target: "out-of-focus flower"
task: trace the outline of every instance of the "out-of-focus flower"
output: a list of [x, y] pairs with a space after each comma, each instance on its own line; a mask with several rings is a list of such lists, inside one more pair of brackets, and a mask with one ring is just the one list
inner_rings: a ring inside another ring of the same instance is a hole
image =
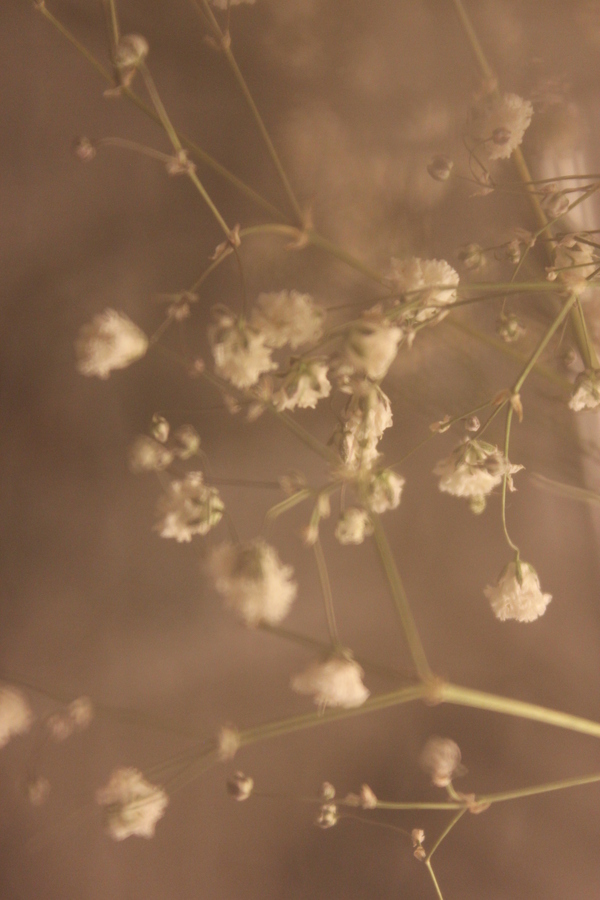
[[353, 659], [336, 655], [323, 662], [313, 662], [302, 672], [292, 677], [291, 686], [296, 693], [312, 695], [315, 703], [321, 708], [331, 706], [351, 708], [363, 705], [370, 693], [362, 681], [364, 673], [361, 667]]
[[364, 502], [372, 512], [380, 514], [395, 508], [399, 505], [403, 488], [406, 480], [389, 468], [372, 474], [373, 475], [364, 483]]
[[219, 522], [223, 515], [224, 505], [216, 488], [205, 485], [202, 472], [189, 472], [183, 480], [172, 480], [165, 495], [160, 498], [157, 508], [158, 518], [155, 527], [162, 537], [173, 538], [179, 542], [189, 542], [195, 534], [204, 535]]
[[135, 440], [129, 449], [128, 454], [129, 468], [135, 474], [153, 471], [160, 471], [168, 467], [173, 460], [173, 453], [162, 444], [147, 435], [139, 435]]
[[325, 310], [315, 302], [311, 296], [294, 291], [282, 291], [277, 293], [263, 293], [259, 295], [251, 317], [251, 324], [264, 338], [265, 344], [271, 347], [278, 348], [288, 344], [294, 350], [302, 345], [318, 341], [322, 335], [325, 316]]
[[457, 288], [459, 284], [459, 275], [445, 260], [425, 260], [418, 258], [411, 258], [403, 260], [392, 258], [388, 278], [394, 288], [405, 295], [405, 306], [417, 304], [404, 314], [410, 321], [423, 322], [442, 319], [447, 314], [448, 310], [438, 308], [452, 305], [457, 299]]
[[485, 507], [486, 498], [494, 488], [498, 486], [506, 475], [509, 490], [514, 490], [511, 476], [523, 468], [519, 465], [511, 465], [498, 448], [479, 440], [465, 438], [453, 451], [449, 457], [438, 462], [433, 473], [440, 476], [439, 489], [455, 496], [468, 498], [473, 512], [481, 512]]
[[252, 327], [242, 318], [238, 318], [225, 309], [217, 309], [215, 312], [216, 322], [209, 330], [209, 337], [217, 373], [236, 387], [243, 389], [256, 384], [262, 374], [274, 370], [276, 365], [271, 358], [271, 348], [265, 344], [265, 336]]
[[600, 260], [595, 258], [594, 248], [580, 242], [569, 236], [560, 241], [556, 247], [554, 257], [554, 268], [560, 281], [566, 285], [570, 291], [579, 295], [589, 286], [587, 278], [592, 276], [600, 266]]
[[511, 343], [516, 341], [522, 337], [527, 331], [522, 325], [514, 314], [502, 314], [498, 320], [497, 325], [497, 331], [500, 337], [507, 343]]
[[431, 778], [433, 784], [438, 787], [445, 787], [450, 784], [454, 776], [460, 770], [461, 754], [460, 748], [454, 741], [448, 738], [433, 736], [426, 742], [419, 759], [420, 766]]
[[345, 362], [358, 374], [363, 374], [376, 381], [380, 381], [386, 374], [397, 354], [399, 344], [403, 336], [402, 330], [398, 327], [390, 324], [382, 317], [369, 317], [365, 316], [361, 321], [354, 324], [348, 331], [342, 352]]
[[485, 595], [489, 600], [495, 616], [502, 621], [509, 619], [514, 619], [520, 622], [530, 622], [535, 620], [544, 613], [553, 596], [542, 593], [538, 576], [535, 570], [530, 564], [520, 561], [508, 563], [495, 586], [487, 586], [484, 591]]
[[92, 321], [81, 328], [75, 344], [78, 371], [87, 376], [96, 376], [102, 379], [108, 378], [111, 371], [124, 368], [144, 356], [148, 348], [148, 338], [125, 314], [107, 308], [103, 313], [96, 316]]
[[238, 771], [234, 776], [227, 781], [227, 791], [230, 796], [237, 801], [241, 802], [246, 800], [251, 796], [254, 786], [254, 780], [249, 776], [244, 775], [243, 773]]
[[575, 411], [580, 411], [586, 409], [595, 409], [600, 403], [600, 384], [597, 373], [592, 370], [587, 370], [579, 374], [575, 382], [573, 391], [568, 404], [571, 409]]
[[520, 145], [533, 116], [533, 108], [530, 102], [513, 93], [506, 93], [500, 96], [488, 95], [471, 109], [468, 124], [468, 132], [475, 145], [473, 149], [478, 157], [489, 160], [508, 159], [516, 148]]
[[452, 160], [445, 156], [441, 155], [437, 155], [432, 158], [427, 166], [427, 170], [429, 174], [434, 180], [442, 182], [447, 181], [451, 174], [454, 164]]
[[332, 802], [322, 804], [314, 824], [323, 829], [327, 829], [336, 825], [339, 819], [339, 812], [336, 804]]
[[115, 840], [122, 840], [132, 835], [150, 838], [154, 835], [156, 823], [163, 816], [169, 798], [163, 789], [148, 782], [139, 771], [133, 768], [119, 768], [113, 772], [107, 785], [96, 792], [97, 803], [104, 808], [105, 826], [108, 834]]
[[18, 690], [7, 685], [0, 685], [0, 748], [5, 746], [12, 737], [22, 734], [28, 731], [33, 720], [33, 715], [25, 696]]
[[217, 749], [219, 760], [223, 762], [228, 761], [234, 758], [240, 746], [240, 736], [238, 730], [231, 726], [222, 726], [219, 731], [217, 737]]
[[377, 445], [383, 434], [393, 423], [391, 404], [389, 399], [379, 386], [366, 379], [349, 379], [342, 390], [352, 395], [342, 415], [342, 420], [333, 437], [333, 441], [346, 468], [353, 471], [369, 469], [379, 456]]
[[331, 385], [327, 377], [328, 369], [328, 363], [313, 360], [298, 360], [293, 363], [281, 386], [272, 397], [278, 411], [290, 410], [297, 408], [315, 408], [319, 400], [328, 397], [331, 391]]
[[335, 531], [335, 536], [340, 543], [345, 545], [352, 544], [359, 544], [363, 542], [365, 537], [373, 533], [373, 526], [367, 511], [356, 507], [350, 507], [343, 512], [338, 521]]

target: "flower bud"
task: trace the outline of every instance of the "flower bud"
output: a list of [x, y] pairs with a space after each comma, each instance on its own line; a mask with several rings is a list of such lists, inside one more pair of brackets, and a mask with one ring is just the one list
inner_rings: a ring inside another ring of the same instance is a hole
[[82, 136], [74, 141], [73, 146], [73, 151], [76, 157], [81, 161], [86, 163], [92, 161], [95, 157], [97, 152], [95, 147], [89, 138]]
[[427, 167], [427, 170], [429, 174], [434, 180], [442, 182], [447, 181], [449, 178], [454, 164], [452, 160], [445, 156], [441, 155], [436, 155], [431, 160]]
[[322, 805], [319, 811], [315, 824], [322, 829], [327, 829], [336, 825], [338, 821], [339, 817], [337, 805], [331, 801]]
[[137, 68], [144, 60], [148, 54], [149, 48], [147, 41], [143, 36], [135, 34], [121, 36], [115, 52], [115, 63], [119, 69]]
[[254, 786], [254, 782], [252, 778], [243, 774], [242, 772], [236, 772], [234, 776], [227, 781], [227, 791], [230, 796], [237, 801], [241, 802], [246, 800], [251, 796]]

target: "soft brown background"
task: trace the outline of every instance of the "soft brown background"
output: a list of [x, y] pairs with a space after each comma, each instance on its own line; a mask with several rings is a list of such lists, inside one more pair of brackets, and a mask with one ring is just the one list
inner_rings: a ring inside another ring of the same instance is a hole
[[[162, 320], [154, 294], [186, 288], [198, 275], [222, 236], [192, 188], [149, 160], [107, 148], [87, 167], [70, 154], [74, 136], [121, 135], [168, 150], [161, 132], [126, 102], [102, 99], [102, 81], [26, 1], [5, 0], [0, 9], [3, 125], [0, 135], [2, 199], [2, 544], [0, 631], [3, 672], [68, 698], [82, 693], [180, 731], [209, 736], [225, 721], [243, 727], [311, 708], [288, 690], [289, 675], [309, 662], [307, 651], [243, 629], [227, 614], [200, 575], [201, 541], [179, 546], [151, 532], [158, 485], [127, 473], [126, 448], [159, 408], [176, 424], [194, 422], [216, 474], [262, 478], [299, 466], [318, 483], [326, 473], [279, 426], [264, 419], [249, 427], [219, 408], [220, 398], [158, 353], [103, 383], [75, 372], [73, 342], [79, 326], [107, 306], [123, 309], [150, 334]], [[317, 227], [379, 267], [403, 252], [455, 260], [458, 244], [475, 239], [487, 246], [508, 239], [511, 225], [532, 225], [525, 202], [509, 197], [469, 198], [469, 187], [435, 185], [424, 172], [431, 152], [450, 152], [465, 171], [459, 134], [478, 77], [464, 36], [447, 0], [260, 0], [232, 14], [234, 47], [303, 201], [312, 203]], [[401, 833], [348, 821], [325, 833], [312, 826], [313, 809], [285, 797], [238, 805], [226, 798], [221, 767], [174, 796], [154, 839], [114, 843], [103, 834], [92, 796], [115, 766], [132, 765], [145, 771], [190, 744], [184, 737], [100, 714], [90, 731], [29, 758], [29, 765], [52, 780], [51, 799], [39, 810], [28, 805], [22, 786], [34, 737], [15, 739], [0, 755], [0, 895], [9, 899], [154, 900], [287, 898], [430, 898], [434, 889]], [[460, 434], [441, 437], [404, 466], [407, 484], [401, 506], [386, 522], [433, 668], [456, 682], [600, 718], [597, 547], [590, 508], [540, 492], [521, 474], [509, 508], [511, 529], [554, 599], [543, 619], [529, 626], [495, 621], [481, 592], [507, 560], [497, 497], [477, 520], [463, 503], [439, 494], [430, 470]], [[600, 754], [595, 740], [477, 711], [407, 706], [257, 746], [240, 754], [238, 763], [266, 791], [309, 796], [328, 778], [342, 794], [366, 781], [385, 799], [437, 798], [415, 762], [430, 733], [448, 734], [460, 743], [469, 774], [460, 785], [475, 791], [499, 790], [599, 770]], [[563, 900], [598, 897], [598, 786], [507, 804], [463, 821], [435, 858], [446, 900]], [[537, 171], [580, 152], [589, 172], [596, 166], [600, 13], [597, 3], [487, 0], [469, 6], [504, 87], [539, 99], [526, 147]], [[202, 41], [203, 31], [186, 0], [122, 0], [122, 30], [146, 34], [151, 47], [149, 63], [172, 118], [208, 151], [281, 205], [285, 200], [224, 63]], [[444, 413], [458, 414], [514, 380], [516, 365], [443, 324], [418, 338], [412, 354], [403, 353], [386, 385], [395, 407], [395, 426], [382, 445], [391, 462], [411, 448]], [[324, 531], [343, 640], [358, 653], [393, 664], [408, 661], [372, 547], [338, 548]], [[597, 472], [595, 417], [587, 427], [585, 453], [560, 389], [533, 377], [524, 393], [526, 420], [515, 432], [512, 458], [534, 471], [581, 485]], [[296, 287], [331, 305], [378, 296], [370, 284], [312, 252], [285, 255], [278, 240], [259, 239], [243, 247], [251, 296], [260, 290]], [[325, 630], [313, 557], [297, 539], [306, 509], [281, 522], [275, 533], [281, 556], [296, 566], [301, 591], [288, 625], [324, 639]], [[106, 40], [99, 2], [58, 0], [48, 6], [106, 63]], [[206, 287], [187, 334], [192, 353], [206, 354], [204, 330], [212, 302], [239, 303], [235, 268], [225, 265]], [[242, 537], [254, 536], [277, 492], [222, 490]], [[230, 224], [264, 221], [263, 214], [200, 165], [198, 172]], [[379, 819], [436, 835], [444, 816], [403, 814]], [[302, 421], [327, 440], [335, 414], [325, 406]], [[528, 350], [548, 308], [529, 303]], [[481, 326], [492, 331], [496, 309], [477, 314]], [[40, 717], [53, 705], [30, 695]], [[390, 685], [368, 677], [373, 692]]]

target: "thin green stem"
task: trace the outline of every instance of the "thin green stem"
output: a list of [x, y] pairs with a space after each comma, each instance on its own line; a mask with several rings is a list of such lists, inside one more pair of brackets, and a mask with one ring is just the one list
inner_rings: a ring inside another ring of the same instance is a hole
[[[517, 561], [520, 556], [519, 548], [512, 540], [508, 532], [506, 520], [506, 496], [508, 483], [509, 473], [505, 472], [502, 485], [501, 504], [501, 515], [504, 534], [507, 542], [511, 549], [515, 550]], [[513, 413], [513, 408], [509, 405], [507, 414], [504, 449], [505, 463], [508, 467], [509, 454], [510, 436]]]
[[320, 540], [318, 537], [313, 546], [315, 554], [322, 591], [330, 639], [334, 651], [340, 651], [341, 647], [335, 614], [331, 586], [325, 558]]
[[270, 523], [286, 512], [313, 495], [314, 491], [309, 488], [304, 488], [296, 492], [282, 501], [272, 506], [267, 512], [265, 516], [265, 520]]
[[491, 803], [502, 802], [570, 788], [593, 783], [600, 782], [600, 774], [593, 774], [595, 775], [580, 776], [520, 789], [477, 796], [476, 803]]
[[425, 682], [430, 682], [433, 678], [433, 674], [429, 666], [396, 563], [379, 516], [372, 513], [375, 541], [384, 570], [389, 583], [395, 606], [399, 616], [412, 658], [420, 678]]
[[104, 0], [104, 4], [107, 9], [107, 14], [110, 24], [110, 29], [113, 47], [113, 52], [119, 44], [120, 36], [120, 31], [116, 4], [116, 0]]
[[463, 806], [452, 818], [446, 827], [435, 842], [427, 857], [427, 861], [429, 862], [434, 854], [441, 844], [452, 830], [465, 813], [467, 811], [467, 807]]
[[444, 900], [441, 890], [430, 861], [426, 859], [426, 866], [431, 878], [437, 894], [438, 900]]

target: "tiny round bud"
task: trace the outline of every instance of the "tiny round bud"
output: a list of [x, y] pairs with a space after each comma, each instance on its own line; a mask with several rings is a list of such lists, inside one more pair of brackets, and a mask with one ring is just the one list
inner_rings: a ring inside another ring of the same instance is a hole
[[137, 68], [144, 60], [148, 54], [149, 48], [147, 41], [142, 35], [135, 34], [121, 36], [115, 52], [115, 63], [118, 68]]
[[476, 416], [471, 416], [465, 424], [465, 429], [470, 432], [477, 432], [480, 427], [480, 419]]
[[411, 831], [411, 836], [413, 847], [416, 847], [424, 842], [425, 838], [425, 834], [424, 829], [416, 828]]
[[193, 426], [189, 425], [183, 425], [175, 431], [173, 438], [174, 444], [173, 451], [176, 456], [181, 459], [186, 460], [197, 454], [201, 443], [200, 438]]
[[436, 155], [431, 160], [427, 167], [427, 170], [430, 176], [435, 180], [442, 182], [447, 181], [449, 178], [454, 164], [452, 160], [445, 156], [441, 155]]
[[424, 747], [419, 760], [422, 769], [431, 776], [432, 782], [436, 787], [445, 787], [450, 784], [455, 773], [460, 769], [461, 756], [460, 747], [451, 739], [434, 736], [429, 739]]
[[377, 807], [378, 800], [372, 789], [367, 785], [363, 783], [360, 793], [360, 802], [363, 809], [373, 809]]
[[426, 859], [426, 852], [423, 847], [419, 845], [414, 849], [413, 854], [416, 859], [422, 861]]
[[233, 759], [237, 752], [240, 746], [240, 741], [239, 732], [234, 727], [228, 726], [222, 726], [217, 737], [217, 749], [219, 760], [223, 762]]
[[254, 782], [252, 778], [243, 774], [242, 772], [236, 772], [234, 776], [227, 781], [227, 791], [230, 796], [237, 801], [241, 802], [246, 800], [251, 796], [254, 786]]
[[94, 714], [94, 708], [91, 699], [86, 696], [81, 696], [70, 703], [68, 707], [68, 712], [76, 729], [83, 730], [87, 728], [93, 720]]
[[325, 829], [330, 828], [336, 825], [339, 818], [338, 809], [335, 803], [329, 802], [322, 805], [319, 811], [315, 824], [319, 827]]
[[90, 140], [89, 138], [83, 136], [76, 139], [73, 143], [73, 151], [76, 157], [81, 161], [86, 163], [92, 161], [95, 157], [97, 152], [96, 148]]

